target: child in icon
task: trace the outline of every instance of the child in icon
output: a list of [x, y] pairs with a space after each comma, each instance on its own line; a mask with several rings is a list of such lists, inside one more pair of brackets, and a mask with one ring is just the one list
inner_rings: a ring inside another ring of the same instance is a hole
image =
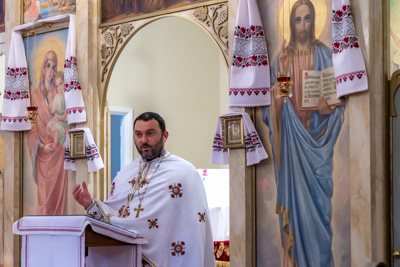
[[67, 122], [67, 116], [65, 103], [64, 92], [64, 73], [60, 70], [56, 75], [55, 82], [56, 80], [56, 88], [57, 92], [53, 99], [50, 98], [49, 103], [49, 109], [51, 114], [53, 114], [53, 118], [49, 122], [47, 126], [47, 133], [54, 138], [54, 143], [55, 145], [58, 141], [63, 147], [65, 143], [66, 133], [69, 129], [69, 126]]

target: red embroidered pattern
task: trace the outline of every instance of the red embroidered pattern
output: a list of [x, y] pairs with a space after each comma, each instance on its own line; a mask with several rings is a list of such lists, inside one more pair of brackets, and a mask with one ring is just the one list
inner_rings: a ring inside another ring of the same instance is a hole
[[[89, 161], [89, 160], [93, 161], [95, 159], [100, 157], [100, 155], [96, 146], [96, 145], [93, 144], [89, 146], [85, 146], [86, 156], [87, 160]], [[70, 154], [70, 150], [69, 148], [65, 148], [64, 159], [64, 161], [69, 163], [70, 162], [74, 163], [76, 161], [73, 159], [71, 159]], [[115, 188], [111, 187], [112, 190], [114, 190], [114, 189]], [[112, 195], [113, 191], [111, 191], [110, 195], [111, 193]], [[113, 184], [114, 186], [114, 183]]]
[[176, 244], [174, 241], [171, 245], [172, 248], [171, 249], [172, 253], [171, 251], [172, 256], [177, 256], [184, 255], [186, 247], [185, 246], [185, 242], [183, 241], [179, 242], [179, 240]]
[[64, 87], [64, 92], [68, 92], [72, 90], [77, 90], [75, 89], [81, 90], [81, 86], [79, 81], [70, 81], [70, 83], [66, 83], [64, 84], [65, 88]]
[[246, 39], [250, 38], [254, 36], [264, 36], [263, 26], [257, 26], [251, 25], [250, 28], [241, 27], [238, 25], [239, 26], [235, 26], [235, 28], [234, 35], [237, 37]]
[[243, 96], [245, 94], [249, 95], [249, 96], [254, 93], [255, 95], [259, 95], [257, 94], [261, 93], [264, 95], [266, 95], [270, 90], [270, 88], [256, 88], [252, 89], [240, 88], [230, 88], [229, 93], [229, 95], [234, 94], [235, 96], [238, 94], [242, 95]]
[[214, 241], [214, 251], [215, 259], [218, 261], [225, 261], [229, 262], [230, 254], [230, 246], [229, 241]]
[[17, 122], [28, 121], [28, 118], [25, 116], [16, 117], [12, 117], [2, 116], [2, 121], [5, 122], [15, 122], [13, 123]]
[[158, 221], [157, 217], [156, 219], [153, 220], [149, 219], [148, 218], [149, 225], [149, 229], [155, 228], [159, 228]]
[[333, 10], [332, 19], [333, 22], [342, 22], [343, 18], [346, 17], [352, 17], [352, 13], [350, 7], [350, 5], [342, 5], [342, 9], [340, 10]]
[[223, 140], [220, 134], [216, 134], [213, 141], [213, 151], [220, 152], [220, 151], [227, 152], [227, 149], [224, 149], [223, 146]]
[[252, 131], [253, 132], [248, 133], [246, 137], [245, 136], [245, 141], [246, 151], [249, 152], [255, 152], [256, 149], [262, 147], [262, 145], [256, 132]]
[[247, 67], [262, 66], [260, 65], [267, 66], [268, 64], [268, 59], [267, 55], [252, 55], [245, 58], [238, 56], [233, 55], [232, 64], [233, 66], [238, 67], [242, 67], [242, 68]]
[[19, 100], [28, 99], [29, 97], [28, 90], [23, 90], [15, 91], [5, 90], [4, 99], [11, 100]]
[[[71, 76], [67, 76], [66, 82], [64, 85], [65, 88], [64, 89], [65, 92], [68, 92], [72, 90], [81, 90], [81, 86], [79, 81], [77, 75], [73, 75]], [[72, 73], [76, 74], [77, 74], [77, 69], [76, 71], [77, 65], [77, 61], [75, 57], [70, 57], [69, 61], [68, 59], [65, 60], [64, 69], [68, 69], [66, 68], [72, 69]], [[74, 72], [75, 69], [75, 73]]]
[[76, 57], [72, 57], [71, 55], [70, 59], [65, 59], [64, 69], [65, 68], [72, 68], [74, 66], [76, 67], [77, 66], [77, 62]]
[[120, 218], [125, 218], [129, 216], [130, 214], [130, 207], [131, 206], [127, 205], [128, 206], [124, 205], [119, 209], [118, 214]]
[[351, 48], [359, 48], [358, 37], [354, 36], [348, 36], [344, 37], [343, 41], [339, 42], [338, 41], [333, 43], [333, 53], [336, 54], [341, 53], [344, 49]]
[[206, 213], [204, 212], [205, 213], [198, 212], [199, 218], [199, 222], [203, 222], [201, 221], [205, 222], [206, 221], [205, 218]]
[[182, 185], [181, 183], [175, 184], [175, 182], [173, 187], [173, 185], [169, 185], [169, 191], [171, 194], [171, 198], [175, 198], [182, 197], [182, 191], [183, 193]]
[[27, 74], [27, 69], [26, 67], [22, 67], [20, 68], [7, 68], [7, 71], [6, 76], [12, 77], [23, 76], [27, 76], [28, 72]]
[[100, 154], [99, 153], [96, 145], [95, 144], [91, 144], [93, 145], [86, 146], [86, 154], [87, 160], [94, 160], [95, 158], [99, 158]]
[[[334, 41], [332, 44], [332, 52], [335, 54], [341, 53], [344, 49], [351, 48], [359, 48], [358, 36], [349, 36], [345, 35], [347, 32], [348, 34], [350, 27], [351, 29], [350, 25], [347, 25], [348, 28], [343, 31], [344, 35], [343, 39], [343, 40], [338, 41]], [[348, 18], [352, 19], [352, 14], [351, 10], [350, 5], [342, 5], [342, 9], [340, 10], [333, 10], [332, 18], [332, 22], [335, 23], [342, 23], [343, 19], [344, 18]], [[345, 27], [344, 24], [343, 27]], [[351, 26], [354, 27], [354, 25]]]
[[84, 107], [72, 107], [74, 108], [70, 108], [66, 109], [66, 112], [69, 114], [73, 113], [75, 114], [77, 112], [81, 113], [86, 110], [85, 109]]
[[135, 177], [127, 183], [131, 184], [132, 189], [135, 185], [136, 183], [136, 177]]
[[365, 70], [361, 70], [361, 71], [352, 72], [352, 73], [343, 74], [339, 76], [336, 77], [336, 83], [338, 84], [343, 82], [347, 82], [347, 80], [349, 80], [351, 81], [356, 77], [360, 79], [365, 75], [366, 75], [366, 71]]

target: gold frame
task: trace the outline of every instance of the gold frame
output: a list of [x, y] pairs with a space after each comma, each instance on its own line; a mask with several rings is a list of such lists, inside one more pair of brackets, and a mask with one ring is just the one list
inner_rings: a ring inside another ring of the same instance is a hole
[[78, 131], [72, 132], [69, 133], [70, 139], [70, 158], [73, 159], [77, 159], [86, 158], [86, 150], [85, 137], [85, 133], [82, 129], [82, 131]]
[[[233, 115], [235, 116], [223, 117], [221, 118], [222, 122], [223, 147], [224, 148], [241, 148], [245, 147], [245, 139], [244, 134], [243, 119], [242, 115]], [[234, 126], [238, 127], [238, 131], [237, 132], [236, 137], [232, 138], [230, 136], [230, 131], [229, 127]]]

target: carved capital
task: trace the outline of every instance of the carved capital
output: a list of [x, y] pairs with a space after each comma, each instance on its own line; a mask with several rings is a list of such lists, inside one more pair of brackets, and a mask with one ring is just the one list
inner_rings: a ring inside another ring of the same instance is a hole
[[221, 48], [227, 56], [228, 54], [228, 3], [222, 3], [217, 5], [209, 6], [203, 6], [198, 8], [194, 10], [193, 14], [205, 27], [207, 29], [212, 32]]
[[102, 68], [101, 73], [101, 82], [104, 83], [105, 76], [108, 72], [110, 67], [110, 63], [113, 61], [118, 51], [124, 43], [129, 37], [134, 28], [131, 23], [119, 24], [121, 25], [109, 26], [101, 29], [101, 38], [102, 42], [100, 51]]

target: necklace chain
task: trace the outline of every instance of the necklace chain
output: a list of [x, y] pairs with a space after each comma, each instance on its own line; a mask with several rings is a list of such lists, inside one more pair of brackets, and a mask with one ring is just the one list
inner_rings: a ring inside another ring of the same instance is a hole
[[[139, 216], [140, 211], [144, 211], [141, 204], [151, 180], [153, 179], [163, 160], [169, 157], [171, 154], [166, 155], [164, 154], [161, 158], [153, 172], [151, 177], [147, 179], [147, 176], [153, 161], [148, 162], [141, 159], [140, 160], [138, 175], [135, 180], [135, 184], [133, 190], [133, 192], [128, 194], [127, 204], [125, 205], [124, 210], [129, 206], [130, 202], [132, 202], [135, 194], [137, 192], [139, 203], [137, 208], [134, 208], [134, 211], [136, 211], [136, 216], [134, 217], [138, 218]], [[140, 193], [140, 188], [141, 188], [145, 185], [144, 189]]]

